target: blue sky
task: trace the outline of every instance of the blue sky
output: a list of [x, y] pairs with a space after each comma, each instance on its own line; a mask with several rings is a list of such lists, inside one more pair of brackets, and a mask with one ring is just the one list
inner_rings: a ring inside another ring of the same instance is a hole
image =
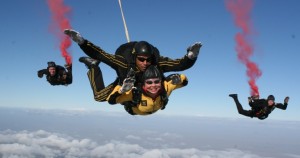
[[[236, 54], [234, 36], [240, 30], [234, 24], [231, 14], [226, 10], [224, 1], [210, 0], [201, 0], [177, 1], [171, 0], [159, 1], [148, 0], [142, 1], [135, 0], [131, 1], [123, 1], [123, 8], [131, 40], [146, 40], [158, 48], [163, 56], [174, 58], [179, 58], [185, 55], [188, 46], [198, 41], [203, 43], [198, 60], [192, 68], [183, 72], [189, 78], [189, 86], [175, 91], [171, 97], [166, 109], [157, 113], [169, 115], [190, 115], [220, 117], [245, 118], [238, 114], [234, 103], [228, 94], [233, 93], [238, 93], [242, 104], [247, 108], [247, 100], [250, 90], [247, 82], [246, 69], [238, 60]], [[0, 8], [1, 27], [0, 49], [1, 65], [2, 70], [0, 80], [0, 107], [12, 107], [49, 108], [102, 110], [108, 112], [122, 112], [123, 108], [117, 105], [112, 106], [106, 103], [95, 102], [86, 74], [87, 70], [83, 64], [78, 62], [78, 58], [85, 55], [74, 42], [70, 48], [73, 58], [73, 84], [66, 86], [52, 86], [43, 78], [38, 78], [36, 72], [47, 66], [47, 61], [53, 61], [63, 66], [64, 60], [60, 55], [58, 47], [59, 42], [50, 31], [51, 15], [46, 1], [40, 0], [11, 0], [2, 2]], [[299, 110], [300, 78], [299, 49], [300, 39], [300, 1], [296, 0], [266, 0], [262, 1], [255, 1], [251, 16], [256, 33], [252, 38], [255, 49], [253, 59], [259, 66], [263, 73], [261, 77], [257, 82], [261, 96], [264, 98], [271, 94], [275, 96], [277, 102], [283, 102], [284, 96], [290, 96], [290, 103], [286, 111], [276, 110], [270, 115], [268, 119], [289, 120], [300, 120]], [[72, 8], [70, 19], [72, 27], [88, 39], [108, 52], [113, 53], [118, 46], [126, 41], [121, 15], [117, 0], [90, 0], [86, 1], [78, 0], [65, 0], [65, 4]], [[114, 80], [116, 76], [112, 69], [100, 63], [107, 84]]]

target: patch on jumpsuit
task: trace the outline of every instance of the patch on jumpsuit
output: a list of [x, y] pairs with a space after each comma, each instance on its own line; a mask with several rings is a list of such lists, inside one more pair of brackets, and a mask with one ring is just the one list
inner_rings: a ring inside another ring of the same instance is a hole
[[141, 106], [147, 106], [147, 100], [142, 100], [141, 102]]

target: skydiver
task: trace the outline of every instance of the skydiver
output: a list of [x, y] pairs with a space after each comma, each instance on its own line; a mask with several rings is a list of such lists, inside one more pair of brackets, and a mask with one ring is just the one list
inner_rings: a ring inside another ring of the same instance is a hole
[[244, 110], [238, 99], [238, 98], [237, 94], [230, 94], [229, 97], [232, 97], [234, 100], [236, 104], [239, 114], [253, 118], [253, 117], [257, 117], [258, 119], [262, 120], [266, 119], [271, 112], [276, 108], [283, 109], [281, 110], [286, 110], [288, 104], [289, 98], [290, 97], [286, 97], [284, 100], [284, 104], [280, 103], [275, 103], [275, 98], [273, 95], [269, 95], [267, 99], [259, 99], [258, 96], [250, 98], [248, 98], [249, 104], [251, 108], [251, 110]]
[[[193, 66], [197, 59], [202, 44], [198, 42], [191, 46], [187, 50], [187, 54], [183, 58], [179, 59], [173, 60], [169, 58], [160, 56], [158, 49], [153, 46], [146, 41], [132, 42], [122, 45], [118, 48], [126, 47], [122, 50], [118, 49], [120, 52], [127, 51], [126, 45], [132, 45], [133, 49], [130, 49], [129, 57], [125, 57], [121, 55], [115, 55], [107, 53], [99, 47], [95, 45], [89, 41], [85, 39], [77, 32], [73, 30], [66, 29], [64, 33], [72, 38], [89, 57], [82, 57], [78, 60], [84, 63], [89, 69], [88, 76], [93, 90], [94, 96], [95, 101], [106, 101], [108, 96], [112, 91], [117, 84], [122, 84], [122, 81], [126, 78], [128, 73], [130, 69], [134, 69], [137, 83], [139, 83], [142, 75], [146, 68], [151, 65], [157, 65], [159, 70], [162, 72], [181, 71], [188, 69]], [[104, 85], [101, 71], [97, 64], [99, 64], [99, 60], [100, 61], [112, 67], [116, 71], [117, 75], [117, 79], [107, 87], [103, 88]]]
[[39, 78], [42, 78], [44, 74], [45, 75], [47, 80], [52, 86], [57, 85], [68, 85], [72, 83], [72, 67], [71, 63], [70, 65], [66, 64], [65, 67], [65, 68], [59, 65], [56, 65], [55, 62], [51, 61], [47, 63], [48, 65], [47, 69], [43, 69], [38, 71], [37, 74]]
[[[156, 66], [152, 65], [145, 70], [142, 76], [142, 81], [141, 79], [142, 84], [138, 87], [134, 87], [134, 81], [130, 77], [125, 79], [122, 85], [117, 85], [111, 94], [108, 98], [108, 102], [111, 104], [124, 103], [122, 102], [131, 101], [137, 105], [125, 108], [129, 114], [136, 115], [148, 115], [156, 112], [161, 109], [163, 110], [168, 102], [168, 99], [172, 91], [176, 89], [187, 85], [188, 81], [185, 75], [174, 74], [170, 75], [164, 79], [163, 76]], [[137, 93], [138, 95], [134, 95]]]

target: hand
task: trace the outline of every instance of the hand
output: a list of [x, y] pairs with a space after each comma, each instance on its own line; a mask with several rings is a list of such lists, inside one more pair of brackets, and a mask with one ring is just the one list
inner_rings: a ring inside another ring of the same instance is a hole
[[135, 79], [133, 78], [125, 78], [123, 82], [123, 84], [120, 90], [119, 91], [121, 94], [126, 92], [132, 89], [134, 85], [135, 81]]
[[287, 104], [289, 100], [289, 97], [287, 97], [284, 99], [284, 103], [286, 103]]
[[66, 64], [64, 65], [66, 69], [70, 69], [72, 66], [72, 64]]
[[252, 97], [248, 97], [248, 101], [249, 103], [252, 102]]
[[175, 85], [181, 84], [182, 83], [181, 78], [179, 74], [174, 74], [170, 76], [170, 77], [172, 81], [171, 83]]
[[258, 100], [259, 99], [259, 95], [255, 94], [256, 95], [252, 95], [251, 98], [253, 100]]
[[79, 44], [83, 44], [84, 43], [84, 39], [80, 34], [80, 33], [74, 30], [70, 29], [66, 29], [65, 28], [64, 33], [70, 37], [73, 41]]
[[42, 71], [38, 71], [38, 77], [41, 78], [43, 77], [43, 72]]
[[202, 43], [200, 42], [196, 42], [196, 43], [192, 45], [187, 48], [187, 55], [189, 59], [195, 59], [199, 54], [200, 48], [202, 47]]

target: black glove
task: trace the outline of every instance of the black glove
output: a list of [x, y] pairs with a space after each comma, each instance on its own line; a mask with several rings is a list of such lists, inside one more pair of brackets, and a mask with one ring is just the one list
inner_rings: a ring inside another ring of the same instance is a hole
[[64, 67], [67, 68], [71, 67], [73, 65], [71, 64], [65, 64]]
[[199, 54], [200, 48], [202, 47], [202, 43], [200, 42], [196, 42], [196, 43], [192, 45], [187, 48], [187, 55], [189, 59], [193, 59], [197, 58], [197, 57]]
[[174, 74], [170, 76], [170, 77], [172, 81], [171, 83], [175, 85], [181, 84], [182, 83], [181, 78], [179, 74]]
[[70, 37], [73, 41], [79, 44], [79, 45], [84, 43], [84, 39], [80, 34], [80, 33], [74, 30], [70, 29], [66, 29], [65, 28], [64, 33]]
[[67, 70], [70, 71], [72, 68], [72, 64], [66, 64], [64, 65]]
[[284, 100], [284, 104], [288, 104], [289, 98], [290, 97], [286, 97]]
[[254, 102], [254, 100], [258, 100], [259, 99], [259, 95], [254, 95], [252, 96], [251, 97], [251, 98]]
[[252, 97], [248, 97], [248, 101], [249, 103], [252, 102]]
[[37, 72], [38, 77], [41, 78], [42, 78], [44, 73], [40, 70], [40, 71]]

